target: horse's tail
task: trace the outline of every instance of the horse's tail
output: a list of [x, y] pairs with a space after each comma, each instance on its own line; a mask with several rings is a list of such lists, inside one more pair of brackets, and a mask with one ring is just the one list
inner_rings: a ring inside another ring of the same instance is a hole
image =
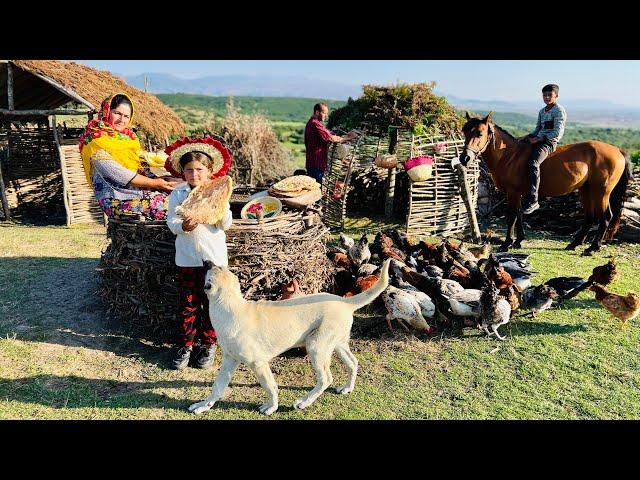
[[625, 167], [622, 175], [612, 192], [610, 198], [610, 206], [613, 216], [602, 240], [612, 240], [618, 231], [619, 230], [622, 214], [623, 204], [626, 199], [627, 190], [629, 183], [633, 177], [632, 167], [628, 153], [622, 150], [620, 150], [625, 159]]

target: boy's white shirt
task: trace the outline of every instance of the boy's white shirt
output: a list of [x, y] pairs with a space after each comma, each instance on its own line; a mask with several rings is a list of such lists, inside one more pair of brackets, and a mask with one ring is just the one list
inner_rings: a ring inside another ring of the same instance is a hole
[[203, 266], [203, 259], [212, 261], [216, 266], [228, 266], [228, 260], [225, 230], [229, 229], [232, 223], [232, 213], [228, 205], [223, 219], [215, 225], [205, 224], [199, 224], [193, 231], [185, 232], [182, 228], [183, 219], [175, 213], [176, 207], [186, 200], [191, 190], [191, 186], [186, 182], [177, 185], [169, 196], [169, 201], [167, 217], [167, 226], [176, 236], [175, 246], [176, 250], [175, 261], [176, 265], [182, 267], [198, 267]]

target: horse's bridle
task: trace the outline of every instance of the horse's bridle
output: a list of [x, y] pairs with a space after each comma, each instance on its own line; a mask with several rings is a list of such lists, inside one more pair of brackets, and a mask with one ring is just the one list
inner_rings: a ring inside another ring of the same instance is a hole
[[467, 145], [466, 145], [463, 150], [463, 154], [470, 150], [474, 155], [474, 159], [480, 156], [487, 149], [489, 145], [494, 139], [494, 131], [490, 124], [488, 127], [489, 129], [489, 133], [487, 137], [487, 141], [485, 145], [479, 150], [475, 150]]

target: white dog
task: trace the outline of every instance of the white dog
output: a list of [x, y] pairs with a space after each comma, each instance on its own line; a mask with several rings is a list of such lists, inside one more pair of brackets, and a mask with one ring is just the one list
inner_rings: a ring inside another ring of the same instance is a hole
[[214, 266], [206, 261], [207, 273], [204, 287], [209, 299], [211, 320], [223, 353], [222, 363], [209, 397], [189, 407], [189, 411], [199, 414], [208, 410], [220, 399], [238, 365], [242, 362], [253, 370], [263, 388], [267, 391], [268, 401], [259, 408], [260, 413], [270, 415], [278, 409], [278, 387], [269, 366], [269, 361], [278, 355], [294, 347], [305, 346], [317, 379], [315, 386], [308, 394], [294, 401], [293, 408], [302, 409], [312, 404], [333, 381], [330, 369], [332, 353], [335, 351], [348, 370], [349, 378], [346, 383], [336, 389], [338, 393], [346, 394], [352, 391], [356, 380], [358, 361], [349, 349], [349, 341], [354, 311], [370, 303], [387, 287], [389, 279], [388, 272], [390, 260], [384, 263], [379, 280], [368, 290], [352, 297], [346, 298], [326, 293], [307, 295], [292, 299], [276, 301], [248, 301], [243, 298], [238, 279], [228, 268]]

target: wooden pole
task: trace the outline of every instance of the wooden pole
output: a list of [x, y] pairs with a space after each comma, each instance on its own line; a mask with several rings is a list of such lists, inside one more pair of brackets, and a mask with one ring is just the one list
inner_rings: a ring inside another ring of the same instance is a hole
[[[0, 194], [5, 220], [10, 220], [10, 214], [9, 207], [6, 195], [2, 172], [2, 163], [0, 160]], [[8, 154], [9, 148], [7, 144], [7, 160], [8, 158]]]
[[[386, 188], [385, 211], [385, 217], [387, 220], [391, 220], [393, 215], [393, 208], [395, 192], [395, 187], [396, 167], [388, 169], [388, 174]], [[390, 139], [388, 151], [389, 154], [395, 154], [397, 148], [398, 138], [398, 129], [393, 127], [390, 131]]]
[[13, 71], [11, 62], [7, 62], [7, 98], [8, 110], [10, 111], [14, 110], [14, 92], [13, 75]]
[[[458, 184], [460, 188], [460, 193], [465, 204], [471, 230], [471, 234], [474, 242], [478, 243], [481, 242], [481, 236], [477, 220], [475, 209], [473, 207], [470, 189], [466, 177], [466, 169], [460, 162], [456, 166]], [[456, 154], [459, 155], [457, 143], [456, 145]]]
[[[91, 115], [91, 113], [84, 110], [54, 110], [56, 109], [44, 110], [35, 109], [29, 110], [14, 110], [11, 108], [7, 109], [0, 109], [0, 114], [4, 114], [16, 116], [39, 115], [45, 116], [56, 115], [80, 115], [87, 114]], [[12, 96], [11, 101], [13, 102]]]
[[69, 202], [68, 195], [70, 194], [69, 189], [71, 188], [67, 177], [66, 164], [61, 147], [59, 136], [57, 130], [57, 120], [55, 115], [52, 118], [54, 140], [57, 148], [63, 183], [63, 199], [66, 212], [66, 222], [67, 226], [71, 226], [73, 212]]

